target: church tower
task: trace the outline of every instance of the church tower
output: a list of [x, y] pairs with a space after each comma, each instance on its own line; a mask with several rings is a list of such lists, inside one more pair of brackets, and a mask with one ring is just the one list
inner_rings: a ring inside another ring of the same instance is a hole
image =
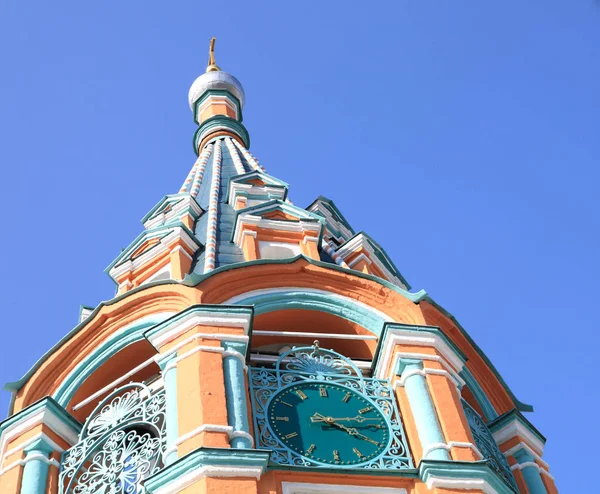
[[321, 196], [305, 208], [290, 201], [288, 184], [270, 174], [250, 151], [250, 136], [242, 121], [245, 95], [241, 82], [215, 64], [213, 37], [207, 71], [194, 81], [189, 92], [189, 105], [198, 126], [193, 141], [197, 158], [179, 190], [163, 197], [142, 220], [143, 232], [105, 269], [116, 285], [116, 296], [94, 308], [82, 308], [79, 324], [38, 360], [24, 377], [5, 386], [13, 394], [8, 418], [0, 423], [0, 494], [162, 494], [181, 493], [292, 494], [551, 493], [558, 492], [543, 456], [545, 438], [523, 414], [533, 409], [516, 398], [495, 368], [457, 320], [424, 292], [413, 290], [379, 243], [362, 230], [356, 232], [331, 200]]

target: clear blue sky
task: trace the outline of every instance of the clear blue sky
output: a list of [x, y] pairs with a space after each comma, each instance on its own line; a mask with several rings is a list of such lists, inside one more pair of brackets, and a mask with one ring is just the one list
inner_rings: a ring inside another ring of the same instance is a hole
[[[208, 39], [217, 35], [217, 63], [240, 79], [246, 91], [245, 123], [252, 137], [252, 150], [271, 173], [290, 183], [293, 202], [306, 206], [321, 193], [334, 200], [357, 231], [363, 229], [384, 246], [415, 290], [422, 288], [455, 315], [489, 356], [520, 399], [536, 407], [530, 419], [548, 438], [546, 456], [562, 492], [596, 492], [599, 488], [590, 471], [598, 467], [598, 379], [598, 237], [600, 141], [600, 4], [593, 0], [540, 0], [495, 2], [431, 1], [368, 2], [368, 7], [356, 9], [357, 2], [80, 2], [5, 2], [0, 3], [1, 186], [5, 224], [0, 247], [2, 255], [0, 381], [19, 379], [43, 353], [76, 324], [79, 304], [94, 305], [111, 297], [115, 289], [103, 270], [142, 229], [139, 220], [164, 194], [176, 192], [194, 161], [191, 140], [195, 129], [187, 102], [188, 87], [205, 66]], [[1, 392], [1, 414], [8, 407], [9, 393]]]

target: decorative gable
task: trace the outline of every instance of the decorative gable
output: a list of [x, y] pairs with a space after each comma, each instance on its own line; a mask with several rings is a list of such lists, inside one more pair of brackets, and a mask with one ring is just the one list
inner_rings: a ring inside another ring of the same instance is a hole
[[387, 280], [405, 289], [410, 289], [409, 285], [399, 272], [384, 250], [373, 240], [365, 233], [359, 232], [335, 251], [346, 263], [352, 269], [374, 275]]
[[287, 196], [288, 184], [269, 175], [263, 172], [257, 170], [252, 172], [241, 175], [237, 175], [230, 180], [228, 188], [228, 202], [233, 208], [237, 210], [258, 205], [273, 200], [278, 200], [285, 201]]
[[322, 234], [322, 220], [319, 216], [280, 200], [274, 200], [255, 206], [242, 209], [237, 212], [232, 240], [241, 248], [247, 261], [263, 258], [279, 258], [294, 257], [302, 254], [315, 259], [319, 258], [318, 247]]
[[354, 231], [342, 214], [332, 201], [320, 195], [313, 203], [305, 209], [319, 215], [325, 219], [325, 237], [332, 240], [338, 245], [342, 244], [354, 235]]
[[188, 228], [193, 228], [194, 223], [198, 217], [204, 213], [196, 200], [189, 193], [173, 194], [166, 196], [141, 220], [146, 229], [150, 229], [174, 223], [182, 223]]
[[105, 270], [109, 275], [119, 286], [118, 291], [122, 293], [147, 282], [167, 279], [182, 280], [190, 269], [193, 256], [200, 246], [193, 234], [186, 226], [180, 224], [172, 227], [165, 227], [143, 232], [130, 246], [125, 249], [109, 267]]

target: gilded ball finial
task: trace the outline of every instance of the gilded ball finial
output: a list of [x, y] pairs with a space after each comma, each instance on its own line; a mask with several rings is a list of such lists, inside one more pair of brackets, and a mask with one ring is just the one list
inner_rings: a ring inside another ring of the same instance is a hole
[[209, 49], [209, 57], [206, 72], [220, 71], [221, 70], [216, 64], [214, 52], [214, 48], [216, 40], [216, 37], [212, 37], [210, 42]]

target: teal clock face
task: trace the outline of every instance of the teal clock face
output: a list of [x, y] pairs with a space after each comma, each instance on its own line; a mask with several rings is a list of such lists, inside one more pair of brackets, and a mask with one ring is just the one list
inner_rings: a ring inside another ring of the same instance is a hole
[[267, 415], [270, 426], [277, 438], [286, 446], [297, 453], [317, 462], [334, 465], [352, 465], [364, 463], [375, 458], [385, 451], [390, 439], [390, 431], [384, 416], [375, 404], [357, 392], [339, 385], [314, 382], [307, 382], [293, 385], [282, 390], [273, 397], [268, 406]]

